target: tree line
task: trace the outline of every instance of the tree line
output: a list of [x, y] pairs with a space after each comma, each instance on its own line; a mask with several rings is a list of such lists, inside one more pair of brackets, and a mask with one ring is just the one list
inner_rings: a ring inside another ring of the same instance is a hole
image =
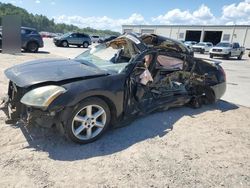
[[77, 32], [81, 32], [93, 35], [93, 34], [102, 36], [111, 35], [118, 35], [121, 33], [108, 30], [99, 30], [88, 27], [84, 28], [80, 28], [76, 26], [71, 24], [57, 23], [54, 22], [54, 19], [50, 19], [43, 15], [41, 15], [29, 13], [24, 9], [13, 5], [8, 3], [9, 4], [1, 3], [0, 1], [0, 25], [2, 25], [1, 21], [3, 16], [8, 15], [20, 15], [21, 19], [21, 22], [22, 26], [30, 27], [35, 28], [39, 31], [44, 31], [56, 33]]

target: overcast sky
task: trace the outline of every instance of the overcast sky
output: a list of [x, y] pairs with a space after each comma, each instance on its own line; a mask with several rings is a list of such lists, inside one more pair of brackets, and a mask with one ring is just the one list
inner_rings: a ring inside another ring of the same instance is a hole
[[121, 25], [124, 24], [228, 24], [250, 24], [250, 0], [171, 0], [0, 0], [0, 2], [11, 3], [17, 6], [24, 8], [30, 12], [36, 14], [42, 14], [54, 19], [58, 23], [74, 24], [80, 27], [90, 27], [98, 29], [109, 29], [119, 31], [121, 31]]

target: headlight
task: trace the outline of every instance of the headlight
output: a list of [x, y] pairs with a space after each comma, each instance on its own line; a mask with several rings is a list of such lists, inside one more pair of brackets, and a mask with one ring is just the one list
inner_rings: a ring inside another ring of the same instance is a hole
[[28, 106], [30, 106], [42, 108], [47, 108], [52, 102], [55, 99], [60, 95], [65, 92], [66, 92], [66, 89], [62, 87], [53, 85], [48, 85], [50, 86], [45, 86], [34, 89], [28, 92], [22, 97], [21, 102], [22, 103]]

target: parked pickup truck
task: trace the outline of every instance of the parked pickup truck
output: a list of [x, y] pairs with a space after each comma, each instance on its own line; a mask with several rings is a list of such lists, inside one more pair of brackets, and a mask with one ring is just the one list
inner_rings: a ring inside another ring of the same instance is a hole
[[214, 58], [212, 57], [216, 56], [222, 57], [228, 59], [231, 57], [237, 57], [239, 60], [243, 58], [242, 57], [245, 51], [245, 49], [244, 47], [240, 47], [239, 43], [219, 42], [215, 47], [211, 48], [209, 52], [210, 56], [210, 58]]

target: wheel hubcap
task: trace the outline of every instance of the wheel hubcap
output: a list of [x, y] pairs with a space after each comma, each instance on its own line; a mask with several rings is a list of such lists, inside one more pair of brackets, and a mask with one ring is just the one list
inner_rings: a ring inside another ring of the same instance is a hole
[[106, 123], [106, 113], [104, 109], [101, 106], [97, 105], [88, 105], [80, 110], [74, 117], [72, 123], [72, 131], [75, 137], [76, 136], [78, 139], [83, 140], [87, 140], [96, 137], [103, 129]]
[[38, 46], [34, 43], [31, 43], [29, 47], [31, 51], [35, 51], [37, 47]]
[[67, 46], [67, 43], [65, 42], [63, 42], [63, 46]]

